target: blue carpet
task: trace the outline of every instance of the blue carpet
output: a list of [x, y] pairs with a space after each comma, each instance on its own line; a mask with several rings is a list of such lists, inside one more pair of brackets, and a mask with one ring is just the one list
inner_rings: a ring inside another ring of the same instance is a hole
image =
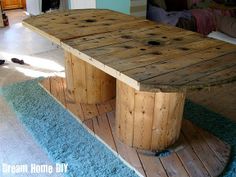
[[80, 123], [74, 118], [64, 109], [37, 84], [39, 80], [35, 80], [18, 83], [1, 88], [1, 93], [5, 98], [17, 115], [17, 116], [34, 138], [48, 154], [52, 161], [56, 163], [68, 163], [68, 171], [64, 176], [73, 177], [111, 177], [133, 177], [137, 176], [135, 172], [129, 168], [118, 158], [104, 145], [94, 137], [88, 133], [88, 131], [82, 127]]
[[[69, 172], [65, 175], [69, 177], [86, 176], [99, 176], [103, 177], [107, 176], [122, 177], [137, 176], [134, 172], [126, 166], [123, 162], [113, 155], [111, 151], [90, 134], [66, 111], [47, 94], [38, 84], [38, 80], [34, 80], [15, 84], [1, 88], [1, 93], [15, 111], [18, 117], [35, 139], [48, 154], [53, 162], [66, 162], [69, 166]], [[184, 117], [191, 121], [198, 126], [210, 132], [224, 141], [231, 145], [232, 149], [230, 162], [222, 175], [225, 177], [236, 177], [236, 124], [230, 120], [225, 118], [220, 115], [210, 111], [207, 109], [188, 100], [187, 99], [185, 106]]]

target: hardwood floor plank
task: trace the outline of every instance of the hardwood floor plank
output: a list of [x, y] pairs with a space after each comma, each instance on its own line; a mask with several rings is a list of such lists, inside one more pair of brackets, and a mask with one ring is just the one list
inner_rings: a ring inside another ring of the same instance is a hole
[[115, 134], [115, 114], [114, 112], [111, 112], [107, 113], [107, 114], [109, 122], [112, 132], [117, 149], [118, 154], [122, 155], [121, 156], [144, 176], [146, 176], [145, 171], [144, 173], [143, 167], [141, 163], [138, 155], [136, 150], [135, 149], [130, 147], [127, 145], [126, 145], [119, 140], [118, 139]]
[[161, 157], [160, 159], [162, 164], [165, 169], [168, 176], [169, 177], [189, 177], [188, 173], [186, 172], [185, 168], [184, 168], [182, 163], [176, 154], [177, 153], [173, 153], [170, 155], [165, 157]]
[[138, 153], [138, 154], [143, 165], [144, 170], [147, 176], [148, 177], [168, 177], [168, 176], [164, 168], [161, 163], [159, 158], [155, 156], [147, 155], [146, 155], [142, 153]]
[[205, 140], [209, 146], [216, 155], [222, 164], [226, 164], [229, 160], [230, 156], [230, 150], [231, 148], [228, 144], [224, 143], [216, 137], [215, 137], [211, 134], [197, 127], [195, 127], [198, 132]]
[[97, 116], [98, 114], [99, 116], [99, 113], [96, 105], [94, 104], [81, 104], [81, 105], [84, 115], [85, 120], [93, 118]]
[[104, 114], [102, 115], [92, 119], [93, 123], [94, 130], [95, 134], [96, 134], [100, 137], [115, 151], [117, 151], [115, 143], [112, 135], [111, 130], [106, 114]]
[[186, 170], [190, 176], [195, 177], [209, 177], [210, 175], [208, 173], [206, 169], [202, 163], [199, 159], [198, 157], [192, 149], [191, 147], [186, 140], [183, 134], [181, 132], [180, 137], [180, 142], [184, 147], [184, 148], [176, 152], [176, 153], [181, 161]]
[[207, 143], [203, 138], [198, 132], [195, 128], [193, 124], [189, 121], [185, 120], [184, 122], [183, 120], [183, 127], [182, 129], [185, 137], [192, 147], [194, 151], [199, 158], [202, 162], [210, 175], [215, 177], [220, 175], [224, 168], [224, 167], [217, 157], [215, 153], [211, 150]]
[[113, 111], [113, 109], [109, 101], [104, 103], [98, 104], [97, 105], [98, 111], [100, 115], [105, 114], [105, 113]]
[[92, 131], [94, 132], [93, 120], [91, 119], [87, 120], [86, 119], [83, 123]]

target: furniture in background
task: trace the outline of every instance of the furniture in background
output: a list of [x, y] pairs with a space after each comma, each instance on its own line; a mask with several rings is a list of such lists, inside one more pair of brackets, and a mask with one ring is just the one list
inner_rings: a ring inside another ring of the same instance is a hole
[[7, 10], [21, 8], [25, 8], [26, 6], [26, 1], [24, 0], [2, 0], [2, 6], [3, 10]]
[[[236, 6], [227, 6], [223, 4], [219, 4], [212, 0], [203, 1], [199, 0], [182, 0], [178, 3], [174, 3], [169, 0], [150, 0], [148, 4], [148, 19], [158, 22], [166, 23], [186, 29], [198, 32], [204, 35], [208, 35], [212, 31], [218, 30], [232, 37], [236, 37], [235, 33], [236, 29]], [[219, 21], [226, 21], [230, 22], [230, 24], [225, 22], [224, 25], [220, 26], [221, 22]], [[230, 17], [234, 17], [234, 21]], [[229, 26], [226, 30], [225, 26]], [[175, 18], [175, 21], [171, 20]], [[221, 28], [225, 28], [222, 31]]]
[[3, 11], [2, 6], [2, 0], [0, 0], [0, 27], [3, 27], [8, 25], [8, 19], [6, 15]]

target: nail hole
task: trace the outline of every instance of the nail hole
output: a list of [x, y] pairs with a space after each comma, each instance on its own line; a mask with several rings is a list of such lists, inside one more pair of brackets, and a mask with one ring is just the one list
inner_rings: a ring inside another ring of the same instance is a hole
[[131, 39], [132, 37], [128, 35], [124, 35], [120, 37], [126, 39]]
[[151, 45], [156, 45], [154, 46], [160, 45], [160, 42], [158, 41], [148, 41], [148, 44]]
[[184, 47], [182, 47], [180, 48], [179, 49], [186, 51], [191, 49]]
[[184, 39], [180, 38], [174, 38], [175, 41], [182, 41]]
[[124, 48], [129, 49], [133, 48], [134, 47], [128, 46], [124, 46]]
[[156, 51], [158, 52], [154, 52], [151, 54], [156, 55], [161, 55], [163, 53]]
[[94, 19], [88, 19], [84, 21], [92, 23], [90, 22], [96, 22], [96, 20]]

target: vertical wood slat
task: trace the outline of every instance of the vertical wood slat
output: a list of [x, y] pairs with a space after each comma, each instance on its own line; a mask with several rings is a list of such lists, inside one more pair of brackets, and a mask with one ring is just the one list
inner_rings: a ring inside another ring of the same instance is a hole
[[102, 102], [107, 101], [115, 97], [116, 91], [116, 79], [100, 70], [86, 62], [82, 60], [68, 52], [65, 51], [65, 66], [66, 82], [67, 88], [69, 93], [73, 93], [77, 102], [91, 104], [99, 103]]
[[[72, 71], [73, 75], [72, 73], [73, 78], [72, 79], [73, 85], [73, 89], [75, 96], [76, 102], [87, 103], [88, 98], [87, 96], [88, 92], [87, 87], [87, 78], [86, 73], [87, 73], [86, 69], [87, 64], [83, 61], [72, 55], [71, 59]], [[66, 78], [67, 79], [69, 79], [67, 75]]]
[[59, 103], [61, 103], [65, 108], [66, 106], [66, 101], [64, 89], [64, 83], [61, 82], [63, 82], [62, 78], [56, 77], [52, 77], [50, 78], [51, 92], [54, 97], [58, 99]]
[[149, 149], [151, 148], [152, 134], [153, 119], [154, 109], [155, 95], [154, 93], [146, 92], [140, 92], [139, 94], [135, 94], [134, 100], [135, 100], [134, 122], [134, 137], [133, 146], [135, 147], [139, 147], [142, 149]]
[[102, 77], [102, 71], [95, 68], [93, 67], [95, 66], [90, 65], [83, 61], [85, 64], [86, 71], [85, 72], [86, 74], [85, 79], [86, 77], [87, 86], [84, 87], [87, 88], [87, 98], [88, 102], [93, 103], [97, 102], [95, 101], [97, 100], [101, 100], [101, 80], [104, 79], [100, 77]]
[[72, 62], [71, 60], [72, 54], [66, 51], [64, 51], [65, 65], [65, 69], [66, 83], [67, 89], [70, 93], [71, 92], [74, 90], [73, 79], [73, 75]]
[[116, 115], [116, 129], [117, 135], [120, 139], [123, 142], [130, 146], [148, 150], [162, 150], [173, 144], [177, 140], [179, 136], [181, 126], [185, 96], [184, 92], [173, 93], [151, 92], [146, 92], [138, 91], [134, 89], [122, 82], [117, 80]]
[[134, 124], [134, 103], [135, 105], [134, 98], [135, 91], [134, 89], [130, 87], [126, 87], [126, 84], [117, 80], [117, 94], [116, 99], [117, 97], [116, 104], [116, 118], [117, 116], [116, 123], [116, 129], [117, 135], [120, 139], [121, 141], [130, 146], [133, 146]]
[[160, 146], [161, 149], [163, 149], [174, 143], [178, 138], [180, 132], [182, 119], [185, 96], [185, 93], [164, 93], [158, 92], [160, 93], [155, 93], [155, 100], [154, 117], [152, 131], [152, 140], [151, 149], [155, 149], [155, 147]]

